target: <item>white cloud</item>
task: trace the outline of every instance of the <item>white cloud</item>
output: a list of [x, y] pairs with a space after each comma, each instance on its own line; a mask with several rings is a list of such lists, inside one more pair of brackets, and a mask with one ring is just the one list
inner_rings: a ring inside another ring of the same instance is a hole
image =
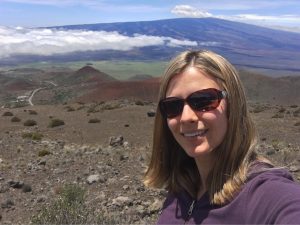
[[264, 26], [277, 29], [295, 31], [296, 33], [299, 29], [300, 19], [300, 15], [283, 15], [269, 16], [253, 14], [240, 14], [236, 15], [229, 15], [231, 16], [225, 15], [219, 15], [214, 17], [217, 18], [234, 21], [253, 24], [260, 26]]
[[213, 15], [207, 12], [193, 7], [189, 5], [176, 5], [171, 11], [171, 13], [175, 14], [182, 17], [192, 17], [197, 18], [210, 17]]
[[255, 14], [239, 14], [232, 17], [241, 20], [258, 21], [273, 21], [290, 22], [300, 22], [300, 16], [298, 15], [288, 15], [270, 16], [263, 16]]
[[171, 47], [186, 46], [196, 46], [198, 45], [197, 42], [193, 41], [185, 40], [180, 40], [172, 38], [165, 38], [165, 39], [167, 42], [167, 46]]
[[136, 34], [132, 37], [123, 35], [117, 32], [95, 31], [73, 30], [41, 29], [27, 29], [19, 27], [15, 28], [0, 27], [0, 58], [7, 57], [13, 55], [26, 54], [49, 55], [64, 53], [69, 53], [77, 51], [100, 50], [119, 50], [124, 51], [132, 49], [136, 47], [140, 47], [162, 45], [166, 45], [174, 47], [177, 46], [197, 46], [197, 43], [189, 40], [179, 40], [169, 37], [151, 36]]

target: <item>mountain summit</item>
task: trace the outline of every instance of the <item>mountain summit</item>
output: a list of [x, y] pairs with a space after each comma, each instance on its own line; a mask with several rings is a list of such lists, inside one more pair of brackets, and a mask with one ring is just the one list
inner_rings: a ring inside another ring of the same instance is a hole
[[89, 65], [86, 65], [78, 70], [73, 74], [69, 77], [70, 82], [73, 83], [78, 83], [97, 82], [102, 82], [113, 81], [116, 79], [109, 75], [96, 69]]

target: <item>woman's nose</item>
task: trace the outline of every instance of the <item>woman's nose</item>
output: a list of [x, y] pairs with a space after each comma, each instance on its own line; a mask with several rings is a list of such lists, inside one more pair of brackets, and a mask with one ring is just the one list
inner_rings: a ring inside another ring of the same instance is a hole
[[183, 110], [181, 116], [180, 121], [184, 123], [185, 122], [194, 122], [198, 120], [198, 117], [195, 111], [186, 103], [185, 104], [183, 107]]

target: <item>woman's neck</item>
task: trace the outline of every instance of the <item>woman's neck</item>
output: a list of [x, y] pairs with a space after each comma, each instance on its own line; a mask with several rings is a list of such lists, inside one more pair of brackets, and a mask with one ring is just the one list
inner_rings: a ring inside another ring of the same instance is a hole
[[207, 190], [207, 178], [212, 168], [214, 160], [213, 161], [213, 157], [210, 156], [204, 157], [195, 158], [195, 161], [199, 172], [201, 183], [201, 187], [200, 185], [198, 193], [197, 195], [197, 199], [201, 198], [201, 197]]

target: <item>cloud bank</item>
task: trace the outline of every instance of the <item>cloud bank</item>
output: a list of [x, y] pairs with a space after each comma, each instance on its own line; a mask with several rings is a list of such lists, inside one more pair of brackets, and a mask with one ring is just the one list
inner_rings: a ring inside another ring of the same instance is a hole
[[225, 15], [214, 15], [208, 12], [192, 6], [188, 5], [176, 5], [170, 12], [180, 17], [199, 18], [211, 17], [216, 18], [240, 22], [249, 23], [262, 26], [266, 26], [273, 27], [285, 25], [287, 30], [288, 26], [296, 28], [297, 26], [299, 30], [300, 16], [300, 15], [293, 14], [287, 15], [276, 15], [270, 16], [254, 14], [247, 14]]
[[170, 47], [189, 46], [197, 46], [197, 42], [188, 40], [180, 40], [169, 37], [151, 36], [136, 34], [133, 36], [126, 36], [116, 32], [97, 31], [75, 30], [40, 29], [26, 29], [20, 27], [16, 28], [0, 27], [0, 58], [9, 57], [13, 55], [31, 54], [48, 56], [46, 55], [63, 54], [78, 51], [112, 50], [126, 51], [138, 47], [156, 46], [165, 45]]
[[210, 17], [213, 15], [207, 12], [196, 8], [189, 5], [177, 5], [171, 10], [171, 14], [172, 13], [178, 16], [183, 17], [190, 17], [199, 18]]

